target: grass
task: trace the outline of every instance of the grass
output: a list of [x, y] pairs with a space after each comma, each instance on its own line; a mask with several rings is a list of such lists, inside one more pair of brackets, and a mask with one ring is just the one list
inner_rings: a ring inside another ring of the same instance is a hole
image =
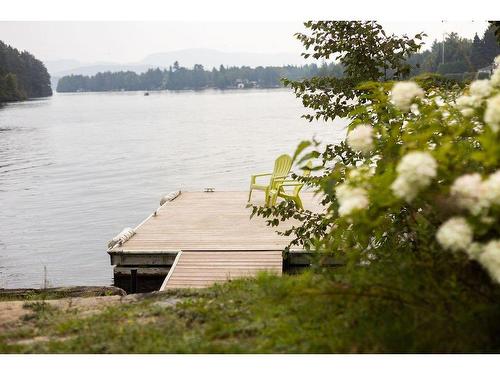
[[[48, 307], [42, 302], [31, 302], [28, 306], [32, 312], [22, 326], [0, 334], [0, 352], [43, 353], [310, 353], [405, 352], [465, 352], [498, 351], [498, 339], [492, 345], [490, 336], [497, 335], [497, 326], [488, 326], [490, 334], [485, 334], [482, 326], [472, 327], [470, 319], [498, 319], [497, 310], [473, 310], [461, 317], [443, 314], [439, 306], [424, 304], [414, 306], [410, 301], [381, 294], [376, 294], [376, 290], [360, 292], [337, 282], [332, 278], [307, 272], [303, 275], [277, 277], [264, 274], [253, 280], [238, 280], [202, 290], [182, 290], [150, 294], [137, 301], [104, 308], [99, 313], [83, 314], [71, 309], [64, 311]], [[453, 313], [453, 306], [447, 306], [448, 312]]]
[[24, 315], [22, 319], [25, 321], [33, 320], [38, 322], [51, 317], [57, 310], [45, 301], [36, 302], [30, 302], [24, 303], [23, 307], [31, 310], [33, 312], [30, 314]]
[[[218, 353], [267, 352], [329, 352], [330, 348], [327, 331], [318, 336], [317, 328], [324, 323], [320, 317], [328, 313], [324, 309], [316, 310], [314, 315], [304, 312], [314, 295], [304, 295], [306, 288], [295, 288], [298, 284], [306, 286], [302, 279], [295, 277], [276, 278], [272, 276], [263, 275], [255, 280], [240, 280], [198, 291], [177, 291], [151, 295], [137, 302], [110, 307], [97, 314], [82, 318], [76, 311], [60, 311], [44, 308], [44, 303], [36, 302], [29, 305], [33, 312], [27, 319], [36, 326], [33, 335], [51, 337], [48, 341], [26, 345], [8, 344], [14, 342], [15, 334], [11, 332], [6, 340], [0, 337], [0, 351], [5, 352], [64, 352], [155, 353], [159, 352], [194, 353], [214, 352]], [[22, 339], [26, 340], [26, 332], [22, 332]]]

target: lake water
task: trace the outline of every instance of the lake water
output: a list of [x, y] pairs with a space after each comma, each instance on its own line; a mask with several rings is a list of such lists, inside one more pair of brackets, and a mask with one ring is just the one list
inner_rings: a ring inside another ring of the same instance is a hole
[[293, 153], [299, 141], [314, 136], [328, 143], [340, 141], [345, 135], [344, 122], [311, 124], [299, 117], [305, 112], [299, 100], [287, 89], [270, 90], [181, 92], [154, 92], [147, 96], [140, 92], [58, 94], [50, 98], [6, 105], [0, 108], [0, 288], [27, 287], [40, 287], [43, 282], [45, 265], [50, 285], [111, 285], [112, 271], [106, 251], [107, 241], [127, 226], [134, 227], [157, 208], [161, 196], [175, 189], [197, 191], [209, 186], [219, 190], [246, 190], [252, 173], [271, 171], [276, 156], [282, 153]]

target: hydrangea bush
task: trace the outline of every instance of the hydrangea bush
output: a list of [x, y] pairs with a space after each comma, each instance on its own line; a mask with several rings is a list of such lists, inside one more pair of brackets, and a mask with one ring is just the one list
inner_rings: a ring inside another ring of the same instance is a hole
[[421, 259], [427, 254], [451, 265], [477, 262], [496, 282], [500, 283], [500, 67], [500, 56], [495, 61], [497, 67], [490, 80], [477, 80], [464, 89], [421, 88], [417, 82], [364, 83], [357, 87], [360, 94], [359, 103], [349, 114], [350, 121], [346, 141], [338, 145], [329, 145], [323, 151], [317, 143], [303, 141], [296, 153], [296, 162], [304, 168], [309, 160], [315, 161], [314, 170], [321, 171], [321, 176], [307, 178], [297, 177], [313, 187], [323, 196], [324, 213], [316, 213], [297, 209], [292, 202], [283, 202], [274, 208], [254, 207], [254, 213], [271, 218], [269, 224], [274, 225], [293, 216], [303, 223], [285, 231], [284, 235], [295, 235], [291, 245], [303, 245], [344, 259], [348, 264], [369, 265], [400, 253], [410, 253]]

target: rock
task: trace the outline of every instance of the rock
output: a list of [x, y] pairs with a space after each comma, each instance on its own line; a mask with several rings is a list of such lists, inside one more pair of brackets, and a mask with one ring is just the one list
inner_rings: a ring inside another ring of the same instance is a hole
[[121, 296], [125, 296], [126, 292], [122, 289], [111, 286], [78, 286], [76, 287], [63, 287], [40, 289], [31, 288], [9, 289], [0, 289], [0, 300], [16, 300], [33, 299], [38, 297], [42, 297], [46, 299], [53, 299], [62, 298], [108, 296], [118, 295]]
[[170, 307], [174, 307], [177, 303], [181, 301], [181, 299], [173, 297], [171, 297], [164, 300], [157, 301], [153, 304], [155, 305], [164, 308]]

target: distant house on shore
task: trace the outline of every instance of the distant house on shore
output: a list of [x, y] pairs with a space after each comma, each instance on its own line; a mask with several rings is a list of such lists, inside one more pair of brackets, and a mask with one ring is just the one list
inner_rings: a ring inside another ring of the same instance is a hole
[[493, 72], [494, 68], [494, 64], [493, 64], [488, 65], [488, 66], [478, 69], [477, 73], [477, 77], [483, 76], [484, 77], [490, 77]]
[[235, 87], [239, 89], [250, 88], [258, 88], [259, 86], [258, 82], [256, 81], [251, 81], [247, 79], [237, 79], [235, 82]]
[[478, 69], [477, 73], [476, 74], [476, 79], [488, 78], [492, 75], [494, 70], [499, 67], [494, 63], [496, 62], [492, 62], [491, 64], [482, 68]]

